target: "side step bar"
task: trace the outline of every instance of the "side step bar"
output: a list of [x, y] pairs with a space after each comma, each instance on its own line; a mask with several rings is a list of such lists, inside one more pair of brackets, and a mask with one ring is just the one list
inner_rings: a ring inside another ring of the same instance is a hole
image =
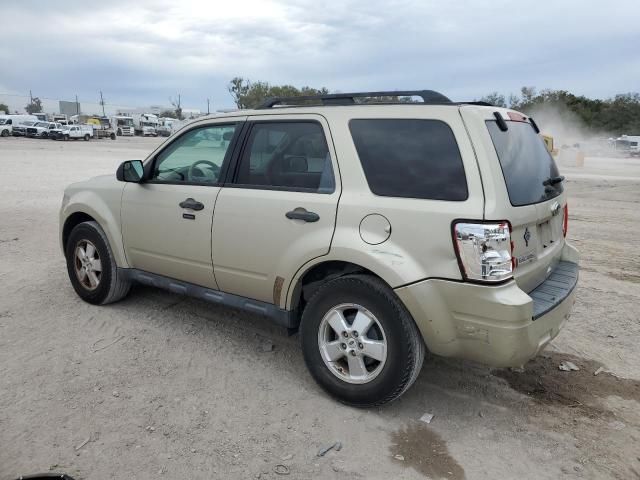
[[273, 304], [251, 299], [244, 297], [207, 288], [136, 269], [119, 268], [118, 273], [137, 283], [159, 288], [178, 294], [197, 298], [211, 303], [224, 305], [268, 317], [276, 324], [289, 329], [298, 328], [299, 321], [292, 311], [282, 309]]

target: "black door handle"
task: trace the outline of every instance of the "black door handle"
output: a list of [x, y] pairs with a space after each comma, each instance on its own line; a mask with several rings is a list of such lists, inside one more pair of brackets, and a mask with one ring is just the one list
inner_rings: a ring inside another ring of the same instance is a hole
[[310, 212], [305, 209], [301, 207], [298, 207], [293, 210], [288, 212], [285, 214], [288, 219], [302, 220], [306, 222], [317, 222], [320, 218], [318, 214], [314, 212]]
[[195, 200], [192, 198], [188, 198], [178, 205], [182, 208], [189, 209], [197, 211], [204, 209], [204, 204]]

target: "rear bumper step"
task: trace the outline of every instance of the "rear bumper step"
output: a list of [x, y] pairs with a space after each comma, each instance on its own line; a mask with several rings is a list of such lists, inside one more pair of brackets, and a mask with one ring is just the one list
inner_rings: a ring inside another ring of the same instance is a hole
[[578, 278], [579, 267], [577, 263], [565, 261], [561, 261], [557, 265], [548, 278], [541, 284], [528, 294], [533, 300], [533, 320], [543, 316], [565, 300], [571, 293], [577, 284]]

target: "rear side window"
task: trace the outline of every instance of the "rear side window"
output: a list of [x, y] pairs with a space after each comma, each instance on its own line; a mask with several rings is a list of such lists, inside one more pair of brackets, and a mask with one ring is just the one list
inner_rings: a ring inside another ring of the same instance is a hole
[[256, 188], [314, 192], [319, 193], [332, 193], [335, 189], [335, 183], [331, 160], [324, 132], [320, 124], [312, 121], [277, 121], [275, 122], [261, 122], [253, 125], [239, 164], [236, 183], [245, 186], [252, 186]]
[[354, 119], [349, 122], [350, 131], [370, 189], [375, 195], [396, 197], [456, 201], [462, 201], [468, 198], [467, 184], [461, 155], [451, 128], [444, 122], [437, 120], [399, 119]]
[[523, 206], [542, 202], [560, 195], [563, 191], [563, 186], [561, 182], [551, 185], [546, 185], [548, 180], [559, 176], [559, 172], [541, 137], [536, 134], [532, 126], [527, 122], [508, 121], [508, 131], [501, 131], [497, 125], [496, 121], [487, 121], [486, 123], [499, 159], [511, 203], [514, 206]]

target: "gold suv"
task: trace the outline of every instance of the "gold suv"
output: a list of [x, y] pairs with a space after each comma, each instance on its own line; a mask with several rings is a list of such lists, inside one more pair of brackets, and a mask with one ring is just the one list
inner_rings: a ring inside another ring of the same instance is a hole
[[478, 103], [455, 103], [435, 91], [374, 92], [267, 100], [261, 108], [204, 117], [183, 127], [142, 161], [124, 161], [115, 173], [68, 186], [60, 213], [60, 237], [72, 285], [82, 300], [101, 305], [122, 299], [134, 281], [257, 313], [300, 335], [305, 363], [318, 383], [339, 401], [358, 406], [378, 405], [395, 399], [410, 387], [420, 371], [426, 353], [471, 359], [495, 366], [519, 366], [534, 356], [559, 333], [573, 306], [578, 273], [578, 253], [566, 241], [568, 213], [562, 178], [532, 119], [516, 111]]

